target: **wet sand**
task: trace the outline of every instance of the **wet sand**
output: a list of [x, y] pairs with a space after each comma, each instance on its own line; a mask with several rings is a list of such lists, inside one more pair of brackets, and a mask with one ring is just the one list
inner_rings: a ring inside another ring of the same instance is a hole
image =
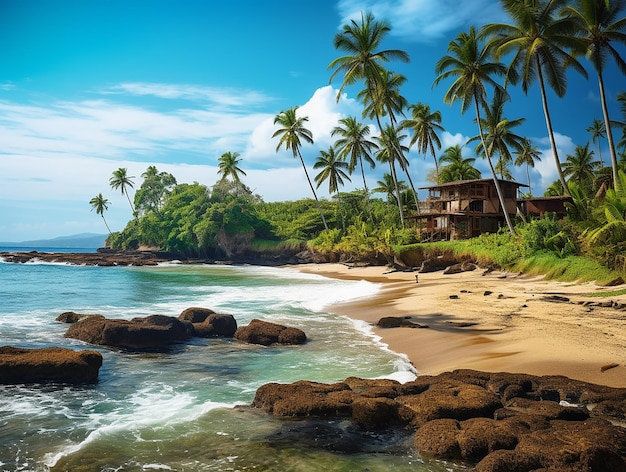
[[[375, 324], [381, 317], [402, 316], [428, 328], [373, 328], [392, 351], [406, 354], [420, 374], [434, 374], [464, 368], [494, 372], [510, 372], [540, 375], [562, 375], [575, 379], [617, 387], [626, 387], [626, 308], [591, 306], [587, 304], [612, 301], [626, 305], [626, 295], [603, 298], [589, 297], [592, 293], [617, 290], [624, 287], [601, 287], [591, 283], [582, 284], [547, 281], [540, 277], [530, 277], [514, 273], [475, 271], [446, 275], [441, 271], [431, 273], [401, 272], [388, 273], [387, 267], [350, 267], [340, 264], [310, 264], [298, 267], [301, 271], [342, 279], [365, 280], [382, 284], [379, 294], [371, 298], [333, 306], [328, 311]], [[567, 297], [569, 301], [547, 301], [546, 297]]]

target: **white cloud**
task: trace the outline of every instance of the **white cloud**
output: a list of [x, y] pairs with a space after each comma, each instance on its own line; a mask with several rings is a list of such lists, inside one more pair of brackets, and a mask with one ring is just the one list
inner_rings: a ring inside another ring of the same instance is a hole
[[274, 100], [270, 97], [257, 91], [249, 90], [243, 90], [231, 88], [220, 88], [187, 84], [173, 84], [133, 82], [129, 83], [123, 83], [101, 91], [100, 93], [107, 94], [140, 95], [138, 96], [152, 96], [164, 99], [180, 99], [196, 101], [205, 101], [216, 105], [232, 107], [240, 107], [245, 106], [250, 108]]
[[[546, 187], [552, 184], [558, 177], [554, 155], [551, 148], [549, 137], [546, 136], [532, 141], [537, 143], [541, 153], [541, 162], [536, 162], [534, 170], [540, 174], [539, 185], [541, 192], [534, 190], [537, 184], [533, 184], [533, 194], [542, 194]], [[571, 137], [554, 132], [554, 136], [560, 161], [563, 162], [566, 160], [566, 156], [574, 152], [576, 145]]]
[[[346, 94], [342, 94], [337, 103], [337, 90], [329, 85], [317, 89], [309, 100], [298, 108], [297, 115], [309, 117], [304, 126], [311, 131], [314, 141], [313, 146], [303, 143], [302, 154], [310, 154], [313, 148], [316, 153], [321, 149], [327, 148], [333, 141], [330, 135], [333, 128], [337, 125], [339, 120], [349, 115], [360, 115], [360, 110], [356, 101], [348, 98]], [[273, 123], [274, 115], [260, 122], [250, 134], [248, 147], [242, 156], [251, 161], [258, 162], [276, 154], [277, 138], [270, 139], [278, 127]], [[292, 159], [291, 153], [283, 150], [273, 159]]]
[[498, 2], [491, 0], [476, 0], [461, 2], [454, 0], [340, 0], [338, 6], [339, 13], [342, 18], [342, 25], [352, 19], [359, 19], [362, 12], [370, 12], [379, 20], [386, 19], [392, 27], [390, 34], [402, 37], [408, 40], [418, 42], [427, 42], [448, 37], [462, 28], [470, 24], [484, 24], [492, 22], [503, 22], [506, 18]]
[[470, 137], [465, 136], [460, 133], [451, 134], [451, 133], [447, 131], [443, 131], [440, 138], [442, 146], [441, 153], [450, 147], [457, 145], [464, 147]]
[[[131, 216], [126, 198], [109, 188], [109, 179], [113, 170], [125, 166], [138, 187], [141, 181], [140, 175], [150, 165], [171, 173], [182, 183], [196, 181], [211, 186], [217, 179], [217, 157], [227, 151], [240, 152], [247, 175], [245, 182], [268, 201], [296, 199], [310, 196], [310, 190], [299, 162], [286, 152], [275, 153], [276, 141], [272, 139], [274, 113], [251, 112], [248, 108], [215, 109], [203, 102], [169, 103], [165, 109], [155, 109], [153, 100], [142, 100], [140, 95], [134, 97], [130, 105], [123, 94], [92, 100], [39, 102], [28, 104], [0, 101], [0, 202], [0, 240], [11, 241], [49, 237], [86, 231], [103, 231], [101, 219], [90, 213], [89, 200], [100, 192], [112, 202], [106, 216], [113, 231], [121, 229]], [[299, 109], [310, 118], [306, 125], [314, 134], [315, 144], [302, 149], [312, 177], [312, 163], [319, 151], [331, 144], [330, 133], [340, 117], [361, 113], [356, 102], [343, 95], [337, 103], [335, 88], [320, 87]], [[143, 94], [175, 96], [177, 87], [158, 84], [152, 89], [144, 83]], [[187, 97], [193, 97], [193, 91], [188, 91]], [[236, 103], [225, 99], [222, 103]]]

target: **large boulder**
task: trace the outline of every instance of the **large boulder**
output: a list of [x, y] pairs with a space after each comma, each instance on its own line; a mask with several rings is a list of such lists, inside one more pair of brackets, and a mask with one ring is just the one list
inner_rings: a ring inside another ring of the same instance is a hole
[[116, 347], [129, 350], [162, 350], [170, 348], [173, 343], [185, 341], [191, 338], [193, 331], [192, 326], [173, 317], [161, 315], [153, 315], [143, 318], [135, 318], [131, 320], [115, 319], [109, 319], [97, 317], [88, 317], [73, 324], [65, 333], [65, 337], [77, 339], [88, 343]]
[[207, 308], [195, 307], [191, 307], [182, 311], [178, 318], [179, 320], [183, 321], [187, 321], [193, 323], [200, 323], [205, 321], [207, 317], [215, 313], [213, 310]]
[[97, 381], [99, 370], [103, 361], [102, 355], [95, 351], [88, 350], [76, 351], [64, 348], [51, 348], [31, 349], [3, 346], [0, 350], [0, 383], [5, 384], [55, 382], [79, 384], [80, 383], [91, 383]]
[[306, 334], [301, 330], [297, 328], [289, 327], [256, 319], [254, 319], [247, 326], [239, 327], [236, 331], [234, 336], [238, 340], [248, 343], [268, 346], [274, 344], [304, 344], [306, 341]]
[[229, 314], [219, 314], [210, 309], [195, 307], [185, 309], [177, 318], [182, 321], [186, 321], [192, 323], [194, 330], [194, 335], [200, 337], [210, 337], [214, 336], [233, 337], [237, 329], [237, 323], [234, 317]]

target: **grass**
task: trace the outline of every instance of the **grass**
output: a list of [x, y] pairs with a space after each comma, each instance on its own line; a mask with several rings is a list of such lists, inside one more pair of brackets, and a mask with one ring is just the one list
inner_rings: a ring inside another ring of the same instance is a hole
[[[505, 235], [483, 235], [482, 237], [459, 241], [452, 241], [418, 244], [397, 248], [397, 253], [401, 254], [411, 250], [423, 252], [427, 257], [447, 253], [451, 253], [458, 258], [465, 257], [470, 257], [483, 265], [491, 263], [508, 270], [515, 271], [534, 276], [544, 276], [548, 279], [567, 282], [594, 282], [600, 285], [606, 285], [624, 274], [606, 267], [590, 257], [582, 256], [571, 256], [561, 257], [557, 253], [545, 250], [534, 252], [528, 255], [523, 252], [530, 252], [528, 249], [524, 250], [522, 242]], [[613, 296], [626, 293], [626, 289], [623, 293], [612, 292]], [[612, 296], [606, 294], [594, 296]]]
[[626, 289], [620, 289], [622, 290], [618, 290], [607, 292], [596, 292], [588, 294], [586, 296], [593, 297], [605, 298], [618, 296], [622, 295], [626, 295]]
[[250, 244], [250, 246], [253, 250], [260, 251], [266, 251], [286, 249], [289, 250], [299, 249], [302, 245], [303, 241], [296, 239], [291, 239], [283, 241], [276, 240], [258, 239], [253, 239]]

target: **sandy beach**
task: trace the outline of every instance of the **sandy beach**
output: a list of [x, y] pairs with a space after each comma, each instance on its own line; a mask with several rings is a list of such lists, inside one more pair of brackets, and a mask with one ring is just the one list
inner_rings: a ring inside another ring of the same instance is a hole
[[[626, 305], [626, 295], [598, 299], [588, 295], [602, 291], [614, 291], [624, 286], [606, 288], [590, 283], [581, 284], [547, 281], [540, 277], [531, 277], [516, 273], [475, 271], [446, 275], [441, 271], [429, 273], [391, 272], [385, 267], [350, 267], [340, 264], [311, 264], [298, 267], [301, 271], [337, 278], [369, 281], [382, 284], [378, 296], [355, 302], [335, 305], [328, 311], [375, 324], [384, 316], [404, 316], [425, 328], [373, 328], [392, 351], [406, 354], [420, 374], [435, 374], [463, 368], [494, 372], [509, 372], [539, 375], [562, 375], [575, 379], [616, 387], [626, 387], [626, 309], [619, 307], [602, 307], [588, 305], [612, 301]], [[556, 297], [565, 297], [570, 301], [547, 301]]]

